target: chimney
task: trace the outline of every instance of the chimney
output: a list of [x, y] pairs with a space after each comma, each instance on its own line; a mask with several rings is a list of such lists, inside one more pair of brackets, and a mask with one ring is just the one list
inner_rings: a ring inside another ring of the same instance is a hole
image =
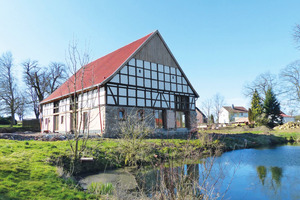
[[234, 109], [234, 104], [232, 104], [232, 109]]

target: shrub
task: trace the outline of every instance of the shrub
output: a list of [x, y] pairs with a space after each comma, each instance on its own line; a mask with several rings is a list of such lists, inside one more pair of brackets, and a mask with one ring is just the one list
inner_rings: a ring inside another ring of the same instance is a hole
[[0, 124], [3, 125], [9, 125], [10, 123], [10, 117], [0, 117]]
[[113, 183], [108, 183], [104, 184], [100, 182], [92, 182], [88, 187], [87, 189], [89, 193], [92, 193], [98, 195], [112, 195], [114, 188], [112, 184]]

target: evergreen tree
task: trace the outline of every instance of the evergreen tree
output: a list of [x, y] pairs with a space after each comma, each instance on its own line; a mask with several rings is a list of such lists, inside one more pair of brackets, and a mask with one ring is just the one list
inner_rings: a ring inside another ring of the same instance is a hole
[[277, 99], [275, 94], [273, 93], [272, 88], [269, 88], [266, 94], [265, 100], [264, 101], [263, 110], [268, 120], [268, 126], [273, 127], [277, 124], [281, 124], [282, 122], [282, 118], [280, 115], [280, 104]]
[[211, 113], [210, 119], [211, 123], [214, 123], [214, 117]]
[[248, 113], [248, 120], [251, 125], [254, 121], [254, 118], [253, 113], [251, 109], [252, 108], [249, 108]]
[[261, 99], [256, 89], [255, 90], [252, 97], [251, 104], [252, 118], [251, 116], [251, 120], [249, 116], [249, 121], [253, 121], [256, 122], [259, 117], [260, 117], [263, 112], [263, 107], [261, 101]]

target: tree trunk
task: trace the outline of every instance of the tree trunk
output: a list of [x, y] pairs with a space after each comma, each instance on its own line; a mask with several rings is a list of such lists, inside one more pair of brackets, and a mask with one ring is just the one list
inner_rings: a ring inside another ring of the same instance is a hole
[[11, 120], [10, 127], [12, 128], [14, 124], [15, 121], [14, 116], [15, 114], [13, 109], [11, 109]]

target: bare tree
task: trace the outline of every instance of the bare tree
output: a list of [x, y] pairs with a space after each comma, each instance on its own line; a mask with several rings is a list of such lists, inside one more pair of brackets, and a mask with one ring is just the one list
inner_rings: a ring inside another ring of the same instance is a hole
[[224, 97], [218, 93], [214, 95], [213, 98], [213, 107], [215, 114], [217, 124], [219, 121], [219, 117], [220, 111], [223, 106], [225, 102]]
[[300, 38], [300, 25], [298, 24], [297, 24], [294, 29], [294, 33], [293, 36], [295, 41], [297, 45], [297, 48], [300, 49], [300, 44], [299, 46]]
[[256, 78], [253, 82], [245, 84], [244, 89], [244, 95], [248, 97], [251, 97], [256, 89], [257, 91], [262, 98], [264, 98], [267, 92], [268, 88], [273, 88], [276, 95], [277, 96], [281, 94], [282, 93], [280, 90], [280, 85], [279, 83], [276, 75], [269, 73], [271, 72], [265, 72], [267, 73], [263, 73], [256, 77]]
[[282, 70], [281, 69], [280, 76], [280, 77], [284, 85], [283, 89], [284, 88], [286, 96], [290, 102], [295, 102], [300, 103], [300, 60], [298, 60], [290, 64]]
[[136, 108], [127, 108], [128, 113], [124, 114], [123, 119], [118, 119], [118, 116], [115, 120], [117, 121], [116, 127], [114, 129], [115, 133], [119, 133], [118, 137], [120, 137], [119, 146], [121, 149], [122, 154], [125, 158], [125, 164], [127, 165], [137, 166], [137, 163], [144, 159], [145, 152], [141, 150], [144, 145], [144, 139], [149, 136], [150, 136], [155, 132], [155, 128], [152, 124], [154, 121], [154, 117], [153, 113], [147, 113], [147, 114]]
[[201, 109], [207, 117], [209, 124], [211, 121], [210, 116], [211, 116], [213, 105], [212, 99], [207, 99], [203, 101], [201, 105]]
[[19, 120], [20, 120], [22, 121], [24, 116], [26, 112], [27, 106], [26, 98], [22, 95], [20, 95], [20, 101], [19, 106], [16, 111], [16, 113], [18, 116]]
[[[70, 138], [68, 141], [73, 154], [73, 158], [75, 162], [80, 158], [81, 154], [85, 151], [88, 138], [89, 134], [89, 126], [91, 120], [90, 115], [84, 117], [84, 111], [83, 113], [84, 103], [83, 96], [85, 91], [84, 90], [84, 84], [86, 72], [86, 67], [90, 60], [89, 52], [86, 50], [82, 53], [79, 51], [77, 43], [73, 40], [73, 42], [69, 44], [69, 47], [67, 53], [66, 61], [68, 69], [72, 77], [67, 80], [67, 86], [69, 90], [70, 96], [70, 104], [72, 108], [71, 111], [72, 113], [70, 117], [71, 118], [72, 130], [70, 133], [74, 136], [72, 140]], [[94, 80], [88, 80], [93, 83]], [[85, 127], [86, 124], [88, 127]]]
[[53, 93], [62, 83], [67, 77], [66, 68], [65, 64], [56, 62], [53, 62], [49, 64], [47, 72], [48, 77], [47, 92], [49, 94]]
[[62, 81], [66, 78], [66, 74], [65, 65], [61, 63], [52, 62], [47, 68], [39, 66], [37, 61], [28, 60], [22, 63], [24, 70], [24, 80], [27, 87], [27, 92], [31, 99], [30, 103], [33, 107], [34, 112], [37, 119], [38, 119], [39, 115], [38, 104], [48, 95], [55, 91], [60, 85]]
[[20, 99], [17, 88], [16, 83], [12, 70], [13, 64], [13, 60], [11, 52], [7, 52], [3, 54], [2, 55], [0, 59], [0, 99], [3, 103], [4, 107], [4, 110], [11, 115], [11, 122], [10, 126], [12, 127], [15, 122], [15, 115], [16, 111], [20, 105]]
[[27, 92], [31, 98], [30, 100], [30, 104], [32, 104], [36, 118], [38, 119], [39, 115], [38, 104], [43, 100], [46, 95], [47, 82], [47, 76], [45, 70], [41, 69], [38, 65], [37, 61], [26, 60], [28, 61], [23, 62], [24, 74], [24, 80], [27, 87]]

